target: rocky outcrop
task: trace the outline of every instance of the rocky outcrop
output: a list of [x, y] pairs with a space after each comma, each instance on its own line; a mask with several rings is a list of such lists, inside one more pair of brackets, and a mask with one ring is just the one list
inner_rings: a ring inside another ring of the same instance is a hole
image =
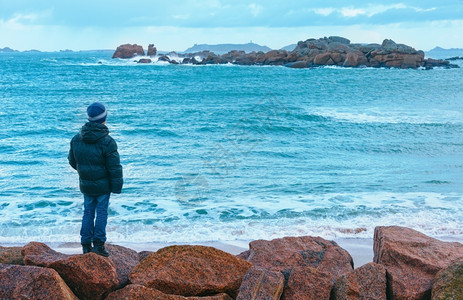
[[148, 56], [152, 57], [156, 56], [157, 50], [155, 46], [154, 48], [154, 44], [149, 44], [147, 54]]
[[110, 258], [103, 257], [93, 253], [82, 255], [65, 255], [51, 249], [43, 243], [32, 242], [23, 247], [22, 253], [25, 264], [50, 268], [56, 270], [78, 298], [89, 299], [99, 299], [106, 294], [117, 287], [119, 283], [115, 265]]
[[123, 59], [132, 58], [138, 55], [142, 56], [145, 54], [142, 46], [136, 44], [130, 45], [132, 44], [125, 44], [118, 47], [112, 57], [113, 58], [121, 58]]
[[0, 245], [0, 264], [24, 265], [23, 258], [21, 254], [22, 247], [1, 247]]
[[432, 300], [463, 299], [463, 261], [459, 261], [440, 271], [435, 275], [434, 282], [432, 292]]
[[236, 299], [239, 300], [258, 300], [262, 299], [275, 300], [279, 300], [283, 291], [284, 285], [284, 277], [281, 272], [276, 272], [253, 266], [248, 271], [245, 276], [243, 280], [240, 288], [239, 293]]
[[390, 226], [388, 227], [376, 227], [374, 235], [374, 262], [385, 266], [387, 270], [388, 291], [393, 299], [425, 299], [430, 297], [435, 275], [441, 270], [448, 267], [453, 261], [463, 258], [463, 245], [455, 242], [443, 242], [425, 235], [412, 229], [396, 226]]
[[349, 40], [339, 37], [330, 37], [316, 40], [312, 39], [299, 42], [297, 47], [292, 51], [301, 56], [307, 56], [306, 61], [311, 64], [319, 66], [332, 65], [347, 67], [357, 67], [364, 66], [368, 67], [405, 68], [414, 68], [423, 67], [425, 63], [424, 56], [424, 52], [416, 50], [409, 46], [401, 44], [397, 44], [393, 41], [387, 39], [383, 41], [382, 45], [376, 44], [360, 45], [362, 44], [351, 44]]
[[221, 293], [226, 293], [233, 297], [236, 297], [244, 276], [251, 265], [250, 263], [230, 254], [211, 247], [201, 246], [172, 246], [160, 249], [156, 252], [145, 257], [134, 269], [130, 276], [130, 282], [157, 289], [165, 293], [186, 296], [203, 296]]
[[346, 274], [337, 279], [334, 288], [334, 300], [358, 300], [362, 299], [367, 300], [386, 300], [386, 289], [387, 285], [386, 276], [386, 268], [381, 265], [373, 263], [369, 263], [356, 269], [352, 273]]
[[55, 270], [46, 268], [31, 266], [24, 266], [0, 264], [0, 299], [40, 299], [63, 300], [77, 300], [77, 298]]
[[[228, 63], [242, 65], [284, 65], [291, 68], [305, 68], [325, 66], [355, 67], [375, 67], [413, 69], [422, 67], [428, 69], [436, 67], [453, 68], [458, 68], [459, 66], [444, 60], [424, 59], [424, 51], [418, 51], [411, 47], [403, 44], [398, 44], [389, 39], [385, 39], [382, 44], [356, 44], [345, 38], [336, 36], [317, 39], [310, 39], [298, 42], [293, 51], [279, 50], [272, 50], [265, 53], [261, 51], [247, 53], [243, 51], [234, 50], [222, 55], [218, 55], [208, 50], [193, 53], [181, 54], [174, 54], [181, 59], [170, 59], [166, 56], [161, 56], [159, 61], [165, 61], [174, 64], [224, 64]], [[156, 50], [151, 43], [148, 49], [148, 55], [155, 56]]]

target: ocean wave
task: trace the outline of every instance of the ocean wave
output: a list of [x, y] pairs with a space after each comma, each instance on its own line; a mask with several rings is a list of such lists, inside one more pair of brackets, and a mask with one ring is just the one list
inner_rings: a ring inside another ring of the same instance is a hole
[[387, 111], [378, 109], [374, 110], [370, 109], [363, 112], [353, 111], [342, 111], [336, 108], [320, 108], [314, 110], [308, 115], [316, 114], [323, 118], [334, 120], [340, 122], [356, 123], [360, 124], [365, 123], [400, 124], [463, 124], [463, 112], [458, 111], [433, 109], [421, 112], [406, 110], [391, 110]]
[[[157, 199], [155, 203], [148, 198], [135, 201], [111, 200], [108, 228], [108, 240], [115, 243], [126, 242], [185, 242], [190, 243], [211, 241], [269, 239], [286, 236], [314, 235], [330, 239], [342, 237], [351, 237], [372, 238], [375, 226], [390, 225], [399, 225], [414, 228], [432, 236], [443, 236], [463, 234], [460, 224], [463, 213], [462, 207], [463, 201], [463, 194], [415, 193], [399, 193], [378, 192], [374, 193], [302, 195], [261, 199], [257, 197], [244, 197], [229, 199], [224, 203], [206, 200], [190, 205], [183, 205], [174, 199]], [[78, 240], [78, 231], [82, 211], [80, 199], [64, 199], [57, 202], [45, 200], [37, 201], [13, 201], [1, 207], [2, 228], [0, 230], [0, 243], [18, 243], [39, 240], [45, 242], [70, 242]]]

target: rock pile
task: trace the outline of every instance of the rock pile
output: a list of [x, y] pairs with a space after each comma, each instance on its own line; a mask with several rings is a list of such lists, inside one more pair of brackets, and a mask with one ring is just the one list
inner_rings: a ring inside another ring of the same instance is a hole
[[[463, 245], [459, 243], [441, 242], [409, 228], [391, 226], [376, 228], [374, 238], [374, 261], [355, 269], [350, 254], [334, 242], [317, 237], [287, 237], [269, 241], [259, 240], [251, 242], [248, 250], [236, 256], [211, 247], [186, 245], [166, 247], [155, 252], [136, 252], [130, 249], [109, 244], [107, 248], [111, 255], [107, 258], [91, 253], [83, 255], [67, 255], [54, 251], [44, 244], [32, 242], [21, 248], [0, 247], [0, 299], [132, 299], [197, 300], [324, 299], [432, 299], [461, 299], [463, 291]], [[21, 260], [17, 259], [20, 248]]]

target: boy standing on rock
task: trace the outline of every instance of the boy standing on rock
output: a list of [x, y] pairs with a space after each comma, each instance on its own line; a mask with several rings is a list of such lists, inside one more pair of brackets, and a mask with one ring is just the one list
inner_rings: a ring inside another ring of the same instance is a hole
[[107, 113], [105, 106], [96, 102], [87, 107], [88, 122], [84, 125], [79, 133], [72, 138], [70, 145], [70, 149], [68, 157], [69, 163], [72, 167], [78, 171], [79, 176], [80, 190], [83, 194], [84, 198], [84, 212], [82, 220], [82, 226], [80, 231], [82, 248], [84, 253], [94, 252], [105, 257], [110, 256], [104, 246], [106, 239], [106, 229], [108, 214], [109, 197], [111, 193], [121, 194], [123, 182], [122, 168], [116, 143], [113, 138], [109, 135], [109, 129], [105, 126]]

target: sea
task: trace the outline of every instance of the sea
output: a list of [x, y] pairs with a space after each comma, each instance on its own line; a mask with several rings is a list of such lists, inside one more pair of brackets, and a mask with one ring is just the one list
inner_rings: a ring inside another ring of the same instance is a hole
[[111, 195], [107, 233], [108, 241], [115, 243], [202, 243], [222, 241], [243, 241], [305, 235], [320, 236], [327, 239], [349, 238], [372, 239], [375, 226], [397, 225], [410, 227], [435, 237], [463, 237], [463, 62], [455, 61], [462, 69], [415, 70], [329, 67], [309, 69], [293, 69], [280, 66], [192, 65], [172, 65], [160, 62], [139, 65], [133, 60], [112, 59], [109, 51], [82, 52], [28, 53], [0, 53], [0, 244], [19, 244], [34, 241], [49, 243], [80, 241], [79, 233], [83, 208], [83, 197], [79, 190], [77, 173], [69, 165], [67, 159], [70, 141], [86, 121], [86, 107], [95, 101], [103, 103], [108, 109], [107, 126], [117, 142], [124, 174], [123, 193]]

